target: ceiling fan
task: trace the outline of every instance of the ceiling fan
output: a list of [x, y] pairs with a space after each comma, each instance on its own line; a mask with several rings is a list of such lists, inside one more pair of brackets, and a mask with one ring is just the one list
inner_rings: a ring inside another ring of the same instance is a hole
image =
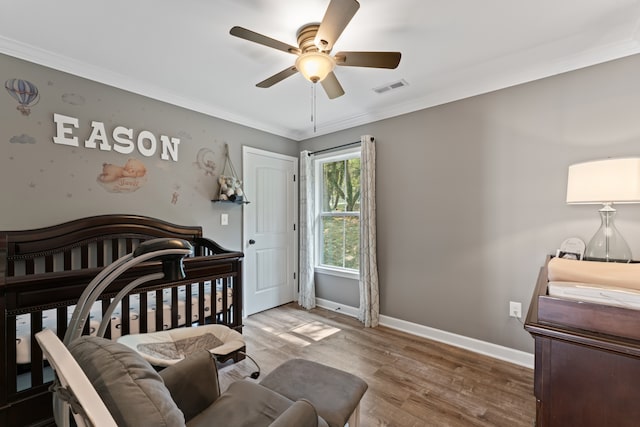
[[299, 29], [296, 35], [299, 48], [235, 25], [230, 31], [231, 35], [289, 53], [297, 55], [295, 64], [257, 84], [256, 87], [267, 88], [299, 72], [308, 80], [314, 83], [320, 82], [330, 99], [337, 98], [345, 93], [334, 72], [335, 66], [349, 66], [395, 69], [401, 60], [401, 52], [381, 52], [341, 51], [334, 55], [330, 55], [332, 49], [337, 40], [360, 6], [357, 0], [331, 0], [321, 24], [314, 23], [306, 24]]

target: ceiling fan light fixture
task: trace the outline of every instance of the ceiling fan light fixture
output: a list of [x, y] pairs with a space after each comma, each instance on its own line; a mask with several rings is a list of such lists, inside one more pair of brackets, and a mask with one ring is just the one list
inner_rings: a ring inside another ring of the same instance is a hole
[[312, 51], [314, 52], [308, 52], [303, 54], [298, 57], [295, 63], [296, 68], [305, 78], [313, 83], [321, 82], [328, 74], [332, 72], [335, 67], [336, 63], [334, 58], [325, 53]]

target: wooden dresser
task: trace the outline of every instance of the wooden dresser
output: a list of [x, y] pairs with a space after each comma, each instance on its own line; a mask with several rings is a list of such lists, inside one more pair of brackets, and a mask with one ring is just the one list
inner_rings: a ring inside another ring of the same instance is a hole
[[525, 328], [535, 339], [535, 370], [534, 391], [537, 401], [536, 426], [541, 427], [640, 426], [640, 311], [636, 310], [556, 298], [547, 295], [547, 263], [540, 271], [526, 319]]

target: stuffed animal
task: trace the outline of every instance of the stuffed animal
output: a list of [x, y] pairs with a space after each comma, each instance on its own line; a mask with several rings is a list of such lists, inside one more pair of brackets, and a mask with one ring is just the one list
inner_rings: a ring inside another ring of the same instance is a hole
[[218, 182], [220, 186], [219, 197], [220, 200], [241, 201], [244, 193], [241, 187], [242, 183], [241, 181], [232, 176], [226, 176], [222, 175], [218, 178]]

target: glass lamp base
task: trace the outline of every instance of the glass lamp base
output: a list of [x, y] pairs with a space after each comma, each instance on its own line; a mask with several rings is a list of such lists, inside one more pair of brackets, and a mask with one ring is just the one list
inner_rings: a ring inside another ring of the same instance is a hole
[[601, 226], [587, 245], [584, 259], [593, 261], [614, 262], [618, 262], [627, 263], [631, 262], [632, 256], [630, 248], [625, 240], [614, 225], [614, 219], [616, 210], [607, 204], [599, 211], [601, 219]]

